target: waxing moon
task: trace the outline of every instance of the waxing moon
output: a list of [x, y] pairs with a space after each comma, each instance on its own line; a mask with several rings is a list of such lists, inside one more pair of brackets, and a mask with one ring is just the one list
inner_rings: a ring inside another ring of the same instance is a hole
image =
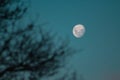
[[80, 38], [84, 35], [85, 31], [85, 27], [81, 24], [78, 24], [74, 26], [73, 29], [73, 34], [76, 38]]

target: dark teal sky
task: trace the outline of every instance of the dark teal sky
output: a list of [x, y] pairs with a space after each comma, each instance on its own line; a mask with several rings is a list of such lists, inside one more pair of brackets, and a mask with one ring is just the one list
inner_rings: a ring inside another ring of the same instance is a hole
[[[120, 46], [120, 1], [118, 0], [33, 0], [32, 3], [32, 10], [31, 10], [33, 15], [37, 13], [41, 19], [39, 20], [42, 21], [49, 22], [49, 23], [48, 27], [59, 34], [62, 37], [69, 36], [71, 41], [71, 45], [75, 47], [84, 50], [79, 54], [72, 58], [72, 63], [71, 63], [74, 68], [80, 72], [78, 73], [83, 73], [86, 77], [87, 80], [99, 80], [100, 78], [100, 74], [107, 72], [113, 72], [120, 71]], [[75, 38], [72, 34], [72, 29], [75, 24], [82, 24], [85, 26], [86, 30], [85, 36], [79, 39]], [[96, 79], [92, 79], [95, 77], [93, 76], [97, 76]]]

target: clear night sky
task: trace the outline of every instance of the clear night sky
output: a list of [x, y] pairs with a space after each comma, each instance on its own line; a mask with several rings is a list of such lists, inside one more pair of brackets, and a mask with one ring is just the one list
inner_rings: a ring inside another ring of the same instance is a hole
[[[71, 45], [77, 48], [83, 49], [83, 51], [76, 55], [75, 58], [72, 58], [72, 64], [76, 70], [77, 70], [85, 76], [86, 80], [99, 80], [101, 75], [99, 75], [108, 71], [111, 72], [115, 72], [120, 71], [120, 25], [120, 1], [118, 0], [33, 0], [32, 3], [32, 9], [31, 11], [33, 15], [37, 13], [42, 20], [40, 21], [45, 21], [49, 22], [48, 27], [59, 34], [62, 37], [69, 36], [71, 41]], [[86, 30], [85, 36], [79, 39], [75, 38], [72, 34], [72, 29], [75, 24], [82, 24], [85, 26]], [[96, 79], [92, 79], [96, 77]]]

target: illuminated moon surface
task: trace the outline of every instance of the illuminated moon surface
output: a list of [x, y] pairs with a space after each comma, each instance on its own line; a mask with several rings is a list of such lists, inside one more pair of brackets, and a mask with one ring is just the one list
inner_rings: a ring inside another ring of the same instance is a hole
[[73, 28], [73, 34], [76, 38], [80, 38], [84, 35], [85, 31], [85, 27], [83, 25], [79, 24], [77, 26], [76, 24]]

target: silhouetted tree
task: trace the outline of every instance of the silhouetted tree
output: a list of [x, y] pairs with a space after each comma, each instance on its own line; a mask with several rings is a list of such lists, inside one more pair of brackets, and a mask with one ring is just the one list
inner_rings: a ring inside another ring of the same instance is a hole
[[59, 67], [63, 66], [62, 64], [66, 56], [71, 53], [71, 49], [68, 44], [69, 44], [69, 42], [64, 40], [56, 41], [54, 35], [53, 35], [48, 31], [42, 30], [44, 29], [40, 26], [42, 25], [37, 26], [33, 23], [35, 22], [28, 23], [24, 28], [20, 28], [23, 26], [17, 26], [23, 23], [16, 22], [23, 18], [28, 8], [25, 2], [20, 0], [0, 0], [0, 80], [40, 80], [41, 78], [41, 77], [49, 75], [54, 75]]

